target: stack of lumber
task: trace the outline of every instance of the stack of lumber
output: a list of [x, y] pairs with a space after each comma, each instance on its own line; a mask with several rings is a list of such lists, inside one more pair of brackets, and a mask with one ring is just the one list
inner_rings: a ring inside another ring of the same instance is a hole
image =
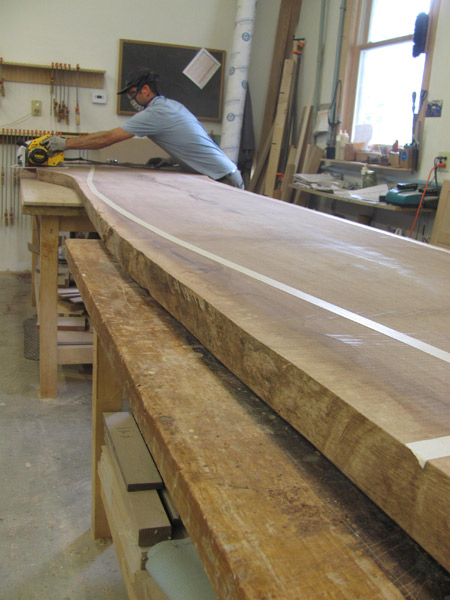
[[[98, 468], [101, 485], [101, 494], [129, 598], [151, 598], [157, 600], [166, 600], [166, 597], [146, 570], [148, 551], [157, 543], [179, 535], [180, 527], [180, 520], [151, 456], [132, 415], [126, 411], [115, 413], [104, 413], [105, 442]], [[168, 500], [169, 504], [163, 504], [163, 499]]]
[[[77, 360], [83, 363], [92, 363], [92, 350], [93, 336], [85, 307], [78, 290], [74, 285], [68, 266], [60, 262], [58, 266], [58, 288], [57, 319], [57, 334], [58, 346], [64, 346], [64, 357], [61, 361], [67, 364]], [[40, 295], [39, 291], [40, 281], [39, 256], [34, 278], [37, 318], [37, 328], [40, 329]]]
[[[317, 173], [324, 150], [307, 143], [311, 138], [313, 111], [310, 100], [303, 112], [300, 126], [297, 131], [296, 120], [293, 116], [297, 109], [297, 90], [300, 72], [300, 62], [304, 44], [296, 40], [292, 43], [299, 18], [302, 4], [301, 0], [282, 0], [280, 7], [279, 17], [265, 109], [261, 134], [261, 141], [256, 158], [256, 162], [248, 189], [253, 192], [259, 193], [289, 202], [293, 200], [291, 184], [295, 173], [300, 171], [306, 173]], [[300, 198], [297, 193], [294, 202], [300, 203]]]
[[[293, 105], [295, 98], [294, 89], [297, 84], [296, 74], [299, 55], [294, 54], [293, 58], [285, 59], [275, 118], [258, 154], [257, 161], [248, 190], [286, 201], [291, 201], [293, 176], [298, 172], [311, 173], [317, 173], [324, 150], [307, 142], [311, 137], [313, 111], [312, 106], [308, 106], [303, 110], [301, 122], [298, 133], [292, 128], [295, 121], [291, 118], [293, 113], [296, 109]], [[296, 203], [300, 200], [297, 194]]]

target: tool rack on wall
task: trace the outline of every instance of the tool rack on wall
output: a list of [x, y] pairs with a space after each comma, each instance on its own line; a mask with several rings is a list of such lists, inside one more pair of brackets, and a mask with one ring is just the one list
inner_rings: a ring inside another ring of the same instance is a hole
[[38, 65], [8, 62], [3, 62], [3, 70], [2, 74], [5, 82], [14, 82], [50, 85], [59, 64], [64, 70], [64, 75], [66, 79], [66, 85], [102, 89], [104, 85], [105, 70], [79, 69], [67, 63], [54, 63], [51, 65]]
[[[8, 62], [0, 58], [0, 69], [1, 93], [5, 96], [5, 83], [18, 83], [50, 85], [52, 92], [58, 88], [86, 88], [103, 89], [105, 82], [105, 70], [82, 69], [77, 65], [57, 62], [47, 65]], [[62, 134], [62, 132], [8, 128], [3, 128], [0, 133], [0, 225], [13, 225], [20, 214], [19, 205], [19, 173], [16, 163], [17, 144], [19, 140], [26, 141], [48, 134]], [[64, 120], [68, 126], [68, 111], [62, 116], [58, 116], [58, 122]], [[55, 93], [52, 111], [57, 111], [58, 104]], [[79, 126], [79, 116], [78, 97], [77, 95], [76, 122]]]

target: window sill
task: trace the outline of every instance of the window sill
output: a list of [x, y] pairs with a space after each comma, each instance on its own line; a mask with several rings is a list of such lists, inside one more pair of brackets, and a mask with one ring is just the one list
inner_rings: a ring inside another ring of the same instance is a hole
[[366, 163], [354, 161], [348, 161], [335, 159], [331, 159], [323, 158], [321, 162], [325, 162], [330, 163], [339, 164], [347, 166], [354, 166], [360, 168], [366, 166], [372, 169], [391, 171], [402, 173], [411, 173], [415, 172], [411, 169], [392, 167], [378, 164]]

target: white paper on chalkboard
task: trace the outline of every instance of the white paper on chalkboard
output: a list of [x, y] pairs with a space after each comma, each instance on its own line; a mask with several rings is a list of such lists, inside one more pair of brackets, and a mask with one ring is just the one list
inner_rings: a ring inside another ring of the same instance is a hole
[[202, 90], [220, 67], [220, 62], [215, 59], [205, 48], [201, 48], [183, 71], [183, 74], [193, 81]]

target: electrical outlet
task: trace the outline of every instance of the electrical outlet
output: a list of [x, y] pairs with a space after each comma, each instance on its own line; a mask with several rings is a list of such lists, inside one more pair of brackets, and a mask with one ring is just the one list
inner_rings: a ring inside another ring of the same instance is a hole
[[42, 102], [39, 100], [32, 100], [31, 103], [31, 115], [34, 116], [40, 116], [41, 114]]
[[[446, 166], [445, 168], [443, 167], [439, 168], [439, 171], [442, 171], [449, 172], [450, 158], [450, 151], [440, 151], [438, 154], [439, 157], [442, 157], [442, 162], [446, 162]], [[446, 157], [446, 159], [443, 158]]]

